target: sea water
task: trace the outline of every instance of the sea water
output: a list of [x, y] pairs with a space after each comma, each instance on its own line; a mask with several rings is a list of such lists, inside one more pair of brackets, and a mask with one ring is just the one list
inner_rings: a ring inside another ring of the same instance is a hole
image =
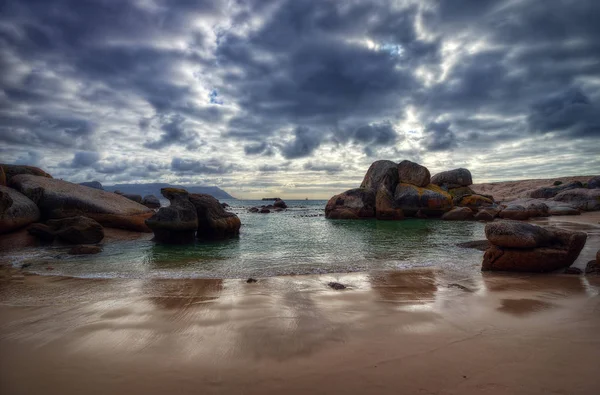
[[324, 217], [325, 201], [286, 201], [289, 207], [286, 211], [263, 214], [248, 212], [248, 208], [273, 203], [268, 201], [227, 200], [231, 210], [241, 218], [242, 226], [238, 238], [217, 242], [197, 242], [191, 245], [162, 245], [149, 240], [120, 241], [107, 243], [100, 254], [84, 256], [73, 256], [66, 254], [67, 248], [51, 248], [22, 251], [10, 257], [15, 265], [29, 264], [28, 270], [36, 273], [82, 277], [173, 278], [239, 278], [302, 274], [329, 273], [433, 267], [455, 270], [480, 270], [483, 252], [458, 247], [457, 243], [485, 238], [483, 223], [468, 221], [443, 221], [436, 219], [408, 219], [399, 221], [355, 220], [329, 220]]

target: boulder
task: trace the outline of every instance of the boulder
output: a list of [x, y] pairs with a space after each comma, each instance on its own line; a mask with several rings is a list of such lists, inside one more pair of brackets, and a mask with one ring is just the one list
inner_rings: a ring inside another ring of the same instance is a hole
[[255, 213], [257, 213], [261, 210], [257, 207], [250, 207], [252, 208], [248, 209], [248, 212]]
[[367, 172], [359, 188], [373, 190], [374, 195], [382, 183], [392, 192], [393, 192], [399, 181], [398, 165], [392, 161], [384, 160], [380, 160], [372, 163]]
[[600, 187], [600, 176], [596, 176], [588, 180], [587, 185], [588, 189], [599, 189]]
[[595, 211], [600, 210], [600, 189], [593, 189], [580, 188], [576, 189], [572, 189], [561, 192], [552, 199], [555, 201], [565, 203], [580, 210], [587, 211]]
[[527, 223], [518, 221], [498, 221], [485, 226], [485, 230], [486, 238], [494, 245], [502, 247], [523, 248], [531, 248], [547, 246], [552, 239], [551, 233], [545, 228]]
[[156, 196], [152, 195], [147, 195], [143, 197], [142, 202], [143, 205], [151, 209], [157, 209], [161, 207], [161, 204], [159, 200]]
[[580, 215], [581, 213], [579, 210], [569, 206], [556, 206], [549, 209], [548, 213], [553, 216], [570, 215]]
[[146, 224], [154, 233], [156, 242], [172, 244], [184, 244], [194, 242], [196, 232], [198, 228], [198, 220], [196, 208], [189, 199], [189, 194], [186, 190], [177, 188], [162, 188], [161, 193], [165, 198], [169, 199], [170, 203], [169, 207], [162, 207], [150, 218], [146, 220]]
[[[370, 188], [356, 188], [334, 196], [328, 202], [325, 209], [325, 216], [330, 219], [348, 219], [371, 218], [375, 218], [376, 196], [376, 191]], [[396, 169], [394, 174], [397, 174]], [[384, 187], [387, 184], [383, 183]]]
[[545, 217], [549, 215], [549, 209], [548, 205], [543, 202], [538, 201], [536, 202], [532, 202], [526, 206], [526, 208], [530, 215], [530, 217]]
[[104, 226], [146, 232], [150, 231], [144, 222], [153, 212], [146, 207], [116, 194], [83, 186], [60, 180], [38, 176], [22, 174], [13, 177], [12, 182], [15, 188], [32, 200], [39, 208], [43, 219], [65, 218], [82, 215], [94, 219]]
[[443, 214], [441, 218], [443, 220], [472, 220], [474, 217], [474, 213], [470, 208], [466, 207], [457, 207]]
[[459, 201], [462, 197], [477, 194], [469, 187], [457, 187], [459, 188], [454, 188], [448, 189], [448, 191], [455, 201]]
[[435, 185], [431, 184], [425, 188], [418, 187], [410, 184], [400, 183], [396, 188], [394, 195], [395, 206], [403, 211], [404, 215], [408, 217], [416, 217], [418, 212], [425, 216], [441, 216], [452, 208], [452, 198], [450, 194]]
[[583, 187], [582, 183], [578, 181], [574, 181], [567, 184], [561, 184], [557, 186], [539, 188], [528, 193], [529, 197], [534, 198], [540, 198], [547, 199], [551, 198], [555, 196], [562, 191], [574, 189]]
[[90, 182], [83, 182], [78, 184], [80, 185], [100, 190], [104, 190], [104, 189], [101, 183], [97, 181], [92, 181]]
[[6, 175], [2, 166], [0, 166], [0, 186], [7, 186], [7, 182]]
[[425, 167], [421, 165], [408, 160], [404, 160], [397, 165], [399, 182], [404, 183], [411, 184], [420, 187], [425, 187], [430, 184], [430, 180], [431, 178], [429, 170]]
[[264, 207], [262, 208], [257, 212], [264, 214], [270, 213], [271, 212], [269, 208]]
[[376, 208], [376, 218], [380, 220], [400, 220], [404, 218], [404, 214], [402, 209], [398, 208], [395, 203], [393, 194], [389, 191], [385, 185], [380, 185], [376, 195], [375, 210]]
[[138, 203], [142, 204], [142, 196], [137, 194], [123, 194], [122, 196], [128, 199]]
[[532, 213], [524, 207], [520, 205], [509, 205], [500, 211], [498, 215], [499, 217], [504, 219], [521, 220], [526, 220], [530, 218]]
[[277, 198], [273, 204], [274, 207], [277, 208], [286, 209], [288, 207], [286, 203], [282, 200]]
[[241, 221], [236, 214], [227, 211], [223, 208], [217, 199], [210, 195], [206, 194], [190, 194], [189, 199], [196, 209], [198, 222], [197, 237], [201, 239], [218, 240], [238, 236], [241, 225]]
[[31, 235], [41, 240], [46, 242], [50, 242], [54, 240], [56, 236], [54, 229], [47, 225], [40, 223], [34, 223], [27, 228], [27, 232]]
[[100, 242], [104, 237], [104, 229], [98, 222], [90, 218], [82, 216], [75, 216], [75, 217], [56, 219], [47, 221], [47, 225], [52, 229], [57, 237], [63, 241], [72, 244], [94, 244]]
[[9, 232], [26, 226], [40, 219], [40, 210], [34, 202], [19, 192], [11, 188], [4, 186], [0, 186], [0, 234]]
[[83, 245], [79, 245], [71, 248], [68, 252], [69, 255], [83, 255], [96, 254], [102, 252], [102, 248], [98, 246]]
[[456, 206], [469, 208], [474, 211], [476, 211], [484, 207], [489, 207], [494, 206], [494, 202], [490, 199], [484, 196], [476, 194], [469, 195], [464, 195], [459, 199], [454, 198], [454, 203]]
[[[538, 243], [543, 246], [531, 248], [515, 248], [493, 245], [485, 251], [481, 270], [530, 272], [549, 272], [569, 267], [577, 258], [584, 246], [588, 235], [583, 232], [575, 232], [563, 230], [556, 228], [546, 228], [549, 235], [548, 240], [545, 233], [540, 232], [535, 236], [536, 232], [526, 232], [529, 236], [529, 244]], [[495, 225], [496, 223], [486, 225], [486, 235], [488, 226]], [[521, 223], [520, 225], [530, 225]]]
[[484, 209], [479, 211], [474, 215], [474, 219], [478, 221], [483, 221], [488, 222], [493, 221], [495, 217], [497, 214], [496, 210], [490, 210]]
[[20, 165], [0, 164], [5, 174], [6, 182], [6, 186], [13, 186], [12, 178], [19, 175], [31, 175], [49, 178], [52, 178], [52, 176], [41, 169], [37, 167], [31, 166]]
[[437, 174], [431, 177], [431, 183], [449, 189], [469, 186], [473, 184], [472, 180], [472, 176], [469, 170], [465, 168], [460, 168], [452, 170], [446, 171]]

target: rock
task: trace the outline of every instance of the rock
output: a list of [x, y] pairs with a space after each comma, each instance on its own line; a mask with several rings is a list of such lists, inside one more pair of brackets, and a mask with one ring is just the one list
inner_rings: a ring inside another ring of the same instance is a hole
[[576, 267], [569, 267], [565, 269], [564, 273], [567, 274], [579, 275], [583, 274], [583, 271], [580, 269]]
[[146, 224], [154, 233], [154, 239], [158, 242], [172, 244], [185, 244], [194, 242], [196, 232], [198, 228], [198, 220], [196, 208], [189, 199], [189, 195], [186, 190], [177, 188], [162, 188], [161, 193], [165, 198], [169, 199], [170, 203], [169, 207], [162, 207], [150, 218], [146, 220]]
[[452, 196], [455, 202], [459, 202], [462, 197], [477, 194], [469, 187], [457, 187], [459, 188], [454, 188], [448, 189], [448, 193]]
[[54, 229], [47, 225], [40, 223], [35, 223], [27, 228], [27, 232], [31, 235], [41, 240], [46, 242], [50, 242], [54, 240], [56, 236]]
[[12, 181], [15, 187], [39, 206], [42, 218], [50, 219], [59, 218], [66, 218], [81, 215], [94, 219], [104, 226], [145, 232], [149, 231], [144, 222], [153, 212], [146, 207], [116, 194], [79, 185], [56, 179], [22, 174], [13, 177]]
[[420, 187], [425, 187], [430, 184], [430, 180], [431, 178], [429, 170], [425, 167], [421, 165], [408, 160], [404, 160], [397, 165], [398, 170], [399, 182], [404, 183], [411, 184]]
[[63, 241], [73, 244], [94, 244], [100, 242], [104, 237], [104, 229], [98, 222], [90, 218], [82, 216], [75, 216], [75, 217], [56, 219], [47, 221], [47, 225], [52, 228], [56, 236]]
[[83, 245], [79, 245], [71, 248], [68, 252], [68, 254], [73, 255], [81, 255], [96, 254], [102, 252], [102, 248], [97, 246]]
[[384, 160], [380, 160], [372, 163], [367, 172], [360, 186], [361, 189], [370, 189], [374, 191], [374, 193], [378, 190], [382, 182], [390, 192], [393, 192], [399, 181], [398, 165], [392, 161]]
[[100, 190], [104, 190], [104, 189], [101, 183], [97, 181], [92, 181], [90, 182], [83, 182], [78, 184], [80, 185]]
[[[569, 267], [576, 259], [585, 245], [587, 234], [583, 232], [574, 232], [553, 228], [546, 228], [545, 232], [525, 230], [524, 235], [529, 242], [517, 241], [518, 234], [511, 238], [507, 233], [503, 239], [505, 244], [533, 245], [531, 244], [541, 245], [538, 247], [516, 248], [497, 246], [494, 241], [491, 247], [486, 250], [482, 264], [482, 270], [529, 272], [548, 272]], [[534, 226], [529, 224], [512, 222], [520, 225], [518, 230], [522, 230], [521, 225]], [[486, 225], [486, 236], [488, 232], [488, 227], [496, 223]]]
[[128, 199], [138, 203], [142, 204], [142, 200], [143, 200], [141, 195], [133, 194], [123, 194], [122, 196]]
[[494, 202], [490, 199], [484, 196], [476, 194], [470, 195], [464, 195], [458, 199], [455, 198], [454, 203], [456, 206], [469, 208], [474, 211], [476, 211], [483, 207], [489, 207], [494, 206]]
[[545, 203], [541, 202], [537, 201], [539, 202], [531, 202], [531, 203], [527, 205], [526, 209], [529, 213], [530, 217], [545, 217], [549, 215], [549, 208]]
[[561, 192], [552, 199], [555, 201], [565, 203], [578, 209], [585, 211], [595, 211], [600, 210], [600, 189], [593, 189], [580, 188], [576, 189], [572, 189]]
[[230, 207], [230, 205], [224, 202], [220, 204], [222, 205], [221, 206], [225, 209]]
[[498, 215], [499, 217], [504, 219], [521, 220], [526, 220], [530, 218], [532, 213], [524, 207], [520, 205], [510, 205], [500, 211]]
[[459, 243], [456, 245], [462, 248], [469, 248], [476, 249], [482, 251], [484, 251], [488, 249], [491, 245], [491, 243], [487, 240], [479, 240], [475, 241], [471, 241], [467, 242]]
[[37, 167], [32, 166], [18, 165], [0, 164], [5, 174], [6, 182], [6, 186], [13, 186], [12, 178], [19, 175], [31, 175], [49, 178], [52, 178], [52, 176], [41, 169]]
[[499, 211], [495, 210], [483, 209], [479, 211], [474, 215], [474, 219], [478, 221], [483, 221], [488, 222], [493, 221]]
[[248, 278], [246, 282], [249, 283], [256, 283], [257, 281], [256, 279], [252, 278]]
[[600, 274], [600, 264], [595, 260], [591, 260], [586, 264], [585, 273], [586, 274]]
[[346, 286], [340, 283], [334, 282], [329, 282], [328, 285], [331, 288], [335, 290], [341, 290], [346, 289]]
[[588, 190], [589, 189], [596, 189], [600, 188], [600, 176], [598, 176], [591, 178], [587, 183]]
[[542, 247], [548, 245], [552, 239], [551, 233], [545, 228], [527, 223], [516, 221], [499, 221], [485, 225], [485, 230], [486, 238], [494, 245], [502, 247], [523, 248], [529, 248]]
[[196, 209], [198, 222], [197, 235], [198, 239], [204, 239], [217, 240], [234, 237], [238, 236], [241, 225], [241, 221], [236, 214], [227, 211], [223, 208], [217, 199], [210, 195], [206, 194], [190, 194], [189, 199]]
[[248, 209], [249, 212], [253, 213], [257, 213], [261, 210], [257, 207], [250, 207], [252, 208]]
[[282, 200], [277, 198], [273, 204], [274, 207], [277, 208], [286, 209], [288, 207], [286, 203]]
[[34, 202], [21, 193], [11, 188], [4, 186], [0, 186], [0, 234], [9, 232], [26, 226], [40, 219], [40, 211]]
[[578, 181], [574, 181], [567, 184], [560, 184], [556, 186], [550, 187], [545, 187], [541, 188], [531, 191], [528, 195], [532, 198], [542, 198], [547, 199], [551, 198], [555, 196], [559, 193], [566, 190], [574, 189], [583, 187], [582, 183]]
[[572, 207], [568, 206], [556, 206], [549, 209], [548, 213], [553, 216], [570, 215], [580, 215], [581, 213], [580, 211]]
[[435, 175], [431, 178], [431, 183], [440, 186], [442, 186], [448, 189], [463, 187], [469, 186], [473, 184], [472, 180], [472, 176], [469, 170], [464, 168], [460, 168], [456, 169], [442, 172]]
[[6, 175], [2, 166], [0, 166], [0, 186], [7, 186], [7, 182]]
[[341, 194], [333, 196], [328, 202], [325, 209], [325, 214], [328, 219], [348, 219], [371, 218], [375, 218], [376, 193], [374, 189], [360, 188], [355, 188], [347, 191]]
[[452, 199], [451, 195], [435, 185], [431, 184], [426, 188], [422, 188], [409, 184], [400, 183], [396, 188], [394, 195], [394, 199], [396, 207], [401, 209], [406, 217], [415, 217], [419, 210], [423, 216], [441, 216], [452, 208]]
[[555, 181], [554, 180], [553, 186], [558, 186], [562, 184], [563, 184], [563, 182], [559, 180]]
[[152, 195], [147, 195], [143, 197], [142, 202], [143, 205], [151, 209], [158, 209], [162, 206], [159, 200], [156, 196]]
[[441, 218], [443, 220], [472, 220], [474, 217], [474, 213], [470, 208], [466, 207], [457, 207], [448, 212], [444, 213]]
[[265, 207], [264, 207], [260, 209], [259, 213], [266, 214], [271, 212], [270, 209], [269, 209]]
[[404, 214], [402, 209], [398, 208], [395, 203], [393, 194], [389, 191], [385, 185], [380, 185], [378, 192], [377, 190], [375, 206], [376, 204], [376, 218], [380, 220], [400, 220], [404, 218]]

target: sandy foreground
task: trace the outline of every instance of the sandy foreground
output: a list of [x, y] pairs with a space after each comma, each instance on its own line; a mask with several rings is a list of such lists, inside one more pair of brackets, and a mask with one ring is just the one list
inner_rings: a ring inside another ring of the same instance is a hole
[[[263, 394], [267, 393], [310, 394], [597, 394], [600, 387], [600, 276], [483, 274], [473, 270], [449, 273], [434, 268], [410, 271], [362, 273], [310, 276], [272, 277], [250, 284], [242, 280], [124, 280], [78, 279], [54, 276], [42, 277], [5, 269], [0, 280], [0, 394]], [[591, 258], [592, 250], [600, 248], [596, 235], [587, 244], [584, 259]], [[329, 280], [344, 283], [349, 288], [339, 292], [326, 287]], [[588, 215], [572, 219], [584, 226], [599, 226]]]

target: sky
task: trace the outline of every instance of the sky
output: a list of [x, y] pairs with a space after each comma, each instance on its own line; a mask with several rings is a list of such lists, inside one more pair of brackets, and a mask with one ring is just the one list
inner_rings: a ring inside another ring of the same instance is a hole
[[0, 0], [0, 162], [40, 166], [56, 177], [76, 182], [99, 180], [102, 184], [156, 182], [218, 186], [240, 199], [275, 195], [287, 198], [326, 198], [359, 185], [369, 165], [377, 159], [410, 160], [426, 165], [432, 173], [463, 166], [471, 170], [475, 182], [600, 174], [600, 1], [594, 0], [389, 0], [334, 1], [330, 0]]

